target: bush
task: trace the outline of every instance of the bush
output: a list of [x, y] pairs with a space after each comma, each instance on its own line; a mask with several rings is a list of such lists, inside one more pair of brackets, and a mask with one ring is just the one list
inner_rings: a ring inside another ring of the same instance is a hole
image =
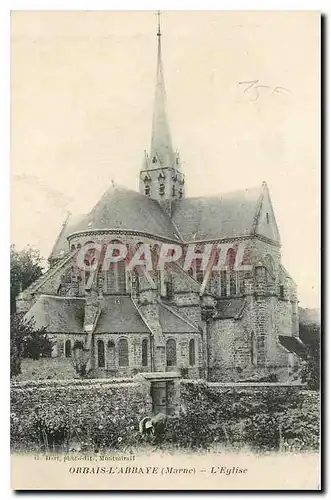
[[[258, 450], [287, 450], [292, 451], [317, 450], [319, 446], [319, 393], [302, 390], [298, 387], [224, 387], [210, 386], [205, 383], [181, 383], [181, 406], [179, 414], [168, 419], [163, 440], [171, 445], [193, 449], [211, 449], [219, 442], [224, 446], [239, 448], [245, 446]], [[37, 381], [12, 384], [11, 433], [13, 447], [34, 447], [46, 450], [50, 448], [84, 450], [112, 449], [133, 446], [142, 441], [138, 428], [140, 419], [147, 414], [146, 404], [137, 384], [132, 379], [101, 380]]]
[[166, 439], [170, 442], [176, 443], [180, 446], [209, 448], [216, 442], [220, 442], [225, 445], [238, 446], [248, 445], [252, 448], [259, 450], [275, 450], [280, 448], [294, 450], [313, 450], [319, 447], [319, 394], [312, 391], [302, 391], [297, 387], [287, 387], [229, 388], [210, 386], [206, 384], [194, 384], [184, 383], [181, 390], [182, 406], [180, 416], [171, 421], [171, 426], [167, 431]]
[[144, 401], [134, 384], [120, 384], [104, 386], [97, 384], [82, 387], [78, 385], [70, 386], [12, 389], [11, 404], [11, 433], [12, 447], [23, 447], [27, 448], [38, 447], [46, 450], [52, 447], [69, 450], [73, 447], [76, 450], [107, 448], [115, 448], [125, 445], [133, 445], [139, 441], [138, 425], [140, 420], [146, 413]]

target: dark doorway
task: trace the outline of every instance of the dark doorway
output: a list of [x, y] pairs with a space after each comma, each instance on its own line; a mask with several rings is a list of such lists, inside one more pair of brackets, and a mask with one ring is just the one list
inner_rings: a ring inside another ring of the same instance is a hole
[[163, 413], [167, 415], [173, 414], [175, 410], [175, 403], [174, 399], [175, 393], [175, 385], [173, 381], [156, 381], [151, 383], [151, 394], [153, 407], [152, 408], [153, 414]]

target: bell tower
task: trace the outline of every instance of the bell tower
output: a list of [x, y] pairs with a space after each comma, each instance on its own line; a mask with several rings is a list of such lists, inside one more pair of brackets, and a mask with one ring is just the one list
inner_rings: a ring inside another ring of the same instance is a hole
[[166, 109], [166, 98], [164, 77], [161, 50], [161, 38], [160, 11], [158, 11], [157, 52], [157, 60], [156, 83], [153, 112], [151, 143], [150, 151], [149, 155], [145, 150], [145, 155], [140, 173], [140, 191], [142, 194], [158, 201], [162, 207], [171, 217], [171, 210], [172, 202], [184, 198], [185, 194], [185, 177], [182, 171], [179, 153], [173, 149], [172, 142]]

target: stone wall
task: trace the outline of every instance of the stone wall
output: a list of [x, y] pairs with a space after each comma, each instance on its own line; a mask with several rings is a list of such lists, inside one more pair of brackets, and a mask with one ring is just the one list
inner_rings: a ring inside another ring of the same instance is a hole
[[[155, 371], [155, 367], [152, 361], [154, 350], [153, 339], [152, 335], [135, 333], [125, 334], [105, 334], [93, 334], [93, 347], [92, 351], [93, 359], [93, 372], [88, 376], [99, 377], [131, 377], [141, 372], [150, 372]], [[166, 345], [167, 340], [174, 339], [176, 343], [176, 353], [177, 363], [175, 366], [167, 367], [165, 358], [162, 371], [180, 371], [185, 378], [198, 378], [203, 364], [202, 339], [200, 333], [170, 333], [164, 335]], [[73, 365], [70, 358], [65, 359], [65, 344], [69, 339], [72, 350], [76, 341], [84, 343], [86, 339], [86, 335], [74, 334], [58, 334], [53, 337], [57, 339], [54, 351], [55, 355], [51, 364], [54, 367], [58, 361], [61, 368], [61, 362], [67, 365]], [[119, 343], [121, 339], [126, 339], [128, 343], [128, 366], [119, 366]], [[98, 340], [104, 343], [105, 366], [100, 368], [98, 360]], [[189, 356], [189, 343], [192, 338], [195, 342], [195, 364], [191, 367]], [[142, 341], [147, 340], [147, 363], [144, 367], [142, 364]], [[59, 378], [61, 378], [61, 369], [59, 367]], [[109, 341], [114, 345], [108, 346]], [[47, 364], [47, 359], [43, 361]]]

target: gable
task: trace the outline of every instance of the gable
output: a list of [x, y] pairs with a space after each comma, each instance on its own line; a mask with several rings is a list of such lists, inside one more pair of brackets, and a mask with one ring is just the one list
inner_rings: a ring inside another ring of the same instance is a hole
[[261, 187], [256, 187], [208, 197], [187, 198], [174, 203], [173, 222], [178, 229], [182, 239], [186, 242], [205, 240], [217, 240], [240, 237], [252, 234], [252, 230], [254, 225], [254, 220], [261, 195]]
[[23, 295], [32, 294], [36, 293], [41, 294], [57, 295], [58, 288], [61, 283], [62, 277], [71, 269], [73, 265], [76, 265], [75, 259], [78, 249], [67, 255], [51, 267], [34, 282], [27, 288], [23, 291]]

